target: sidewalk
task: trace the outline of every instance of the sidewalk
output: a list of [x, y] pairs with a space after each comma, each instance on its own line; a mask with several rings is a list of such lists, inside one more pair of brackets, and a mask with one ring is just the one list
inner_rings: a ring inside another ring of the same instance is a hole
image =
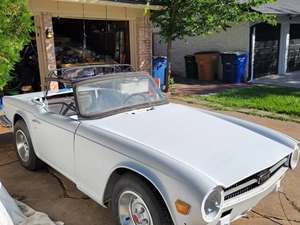
[[300, 72], [295, 72], [297, 73], [293, 73], [285, 75], [271, 75], [258, 78], [253, 81], [254, 84], [262, 84], [278, 86], [293, 88], [300, 88]]

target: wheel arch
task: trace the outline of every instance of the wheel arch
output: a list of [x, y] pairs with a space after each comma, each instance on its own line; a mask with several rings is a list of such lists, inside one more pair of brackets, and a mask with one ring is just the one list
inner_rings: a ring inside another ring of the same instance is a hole
[[29, 131], [30, 134], [31, 132], [30, 133], [30, 128], [31, 126], [30, 121], [28, 117], [25, 112], [23, 112], [19, 110], [17, 110], [13, 115], [12, 121], [13, 129], [17, 121], [22, 120], [24, 121]]
[[[26, 114], [21, 111], [16, 111], [13, 116], [12, 121], [12, 129], [14, 132], [15, 126], [15, 125], [19, 120], [20, 122], [20, 120], [24, 122], [28, 130], [30, 136], [32, 139], [32, 127], [30, 123], [30, 120]], [[34, 140], [31, 139], [33, 145], [34, 147]], [[36, 152], [36, 150], [35, 153], [36, 153], [38, 157], [39, 156]]]
[[20, 116], [20, 112], [19, 114], [18, 112], [14, 114], [13, 121], [13, 125], [15, 125], [17, 121], [22, 120], [27, 124], [25, 120], [21, 114]]
[[129, 164], [125, 165], [119, 166], [112, 171], [106, 184], [105, 190], [103, 196], [103, 201], [104, 205], [108, 206], [110, 202], [112, 193], [112, 190], [114, 186], [121, 177], [121, 176], [129, 173], [139, 177], [140, 178], [147, 184], [148, 184], [159, 198], [166, 208], [171, 218], [174, 220], [171, 209], [171, 205], [168, 194], [162, 183], [161, 183], [159, 178], [152, 172], [144, 167], [134, 164], [127, 165]]

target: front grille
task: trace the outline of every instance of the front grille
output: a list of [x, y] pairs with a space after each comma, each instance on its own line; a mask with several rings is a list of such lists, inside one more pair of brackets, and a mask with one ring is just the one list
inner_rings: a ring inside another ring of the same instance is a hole
[[264, 183], [269, 179], [281, 168], [285, 165], [288, 159], [288, 157], [287, 157], [282, 160], [273, 166], [267, 169], [253, 175], [237, 183], [226, 189], [225, 190], [225, 200], [227, 200], [235, 197], [250, 191], [258, 187]]
[[253, 183], [255, 184], [252, 184], [235, 192], [232, 193], [225, 196], [225, 200], [227, 200], [233, 198], [249, 191], [250, 191], [255, 188], [259, 186], [257, 183]]

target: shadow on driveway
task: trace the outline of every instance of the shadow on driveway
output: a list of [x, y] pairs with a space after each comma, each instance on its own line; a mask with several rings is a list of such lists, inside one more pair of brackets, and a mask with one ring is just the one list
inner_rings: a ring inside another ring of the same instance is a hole
[[114, 225], [112, 221], [110, 210], [101, 207], [95, 202], [77, 190], [73, 184], [65, 178], [53, 170], [46, 169], [36, 172], [30, 172], [21, 167], [17, 159], [13, 144], [12, 133], [2, 133], [0, 136], [0, 180], [4, 185], [12, 196], [19, 200], [20, 200], [37, 210], [47, 213], [53, 221], [63, 221], [67, 225]]
[[[0, 179], [12, 196], [24, 202], [36, 210], [47, 213], [51, 219], [63, 221], [67, 225], [114, 225], [112, 221], [110, 210], [103, 208], [80, 192], [76, 190], [75, 185], [58, 173], [51, 169], [47, 169], [36, 172], [30, 172], [21, 167], [17, 160], [13, 144], [12, 134], [3, 132], [0, 127]], [[294, 171], [289, 173], [282, 183], [281, 192], [272, 194], [265, 199], [253, 210], [246, 216], [235, 222], [234, 225], [273, 225], [271, 224], [293, 225], [300, 224], [300, 166]], [[230, 112], [229, 114], [276, 129], [293, 137], [300, 140], [300, 124], [263, 118]]]

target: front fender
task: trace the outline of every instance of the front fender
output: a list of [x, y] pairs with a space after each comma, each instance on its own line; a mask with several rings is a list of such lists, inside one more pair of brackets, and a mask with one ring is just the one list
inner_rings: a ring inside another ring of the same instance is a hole
[[[100, 191], [94, 190], [91, 196], [96, 196], [96, 192], [101, 193], [97, 201], [103, 205], [107, 199], [105, 190], [110, 182], [110, 178], [117, 169], [125, 168], [139, 174], [149, 181], [158, 191], [164, 200], [176, 225], [197, 225], [206, 224], [202, 221], [201, 210], [201, 205], [207, 193], [217, 186], [221, 185], [210, 176], [202, 171], [197, 170], [182, 162], [166, 155], [157, 150], [128, 138], [109, 131], [83, 122], [77, 131], [76, 148], [84, 148], [89, 145], [89, 149], [93, 152], [93, 158], [91, 161], [95, 160], [97, 153], [107, 157], [110, 162], [102, 180], [104, 181]], [[190, 214], [186, 216], [178, 213], [175, 208], [175, 204], [176, 200], [181, 200], [186, 202], [192, 206]], [[81, 189], [84, 189], [84, 184], [81, 184]], [[92, 180], [89, 182], [94, 185]], [[113, 162], [113, 166], [109, 166]], [[93, 144], [93, 147], [88, 144]], [[89, 137], [83, 139], [83, 137]]]
[[[205, 224], [202, 220], [201, 211], [201, 195], [198, 191], [191, 189], [191, 187], [185, 184], [170, 177], [165, 175], [159, 171], [147, 167], [139, 164], [136, 162], [124, 162], [115, 167], [111, 172], [110, 176], [116, 171], [120, 169], [125, 169], [141, 176], [152, 184], [162, 198], [166, 206], [175, 225], [198, 225]], [[178, 199], [185, 201], [191, 205], [192, 207], [191, 213], [188, 215], [184, 215], [177, 213], [175, 203]], [[105, 200], [105, 196], [103, 194], [103, 201]], [[199, 220], [203, 222], [199, 224]], [[109, 180], [109, 177], [106, 179]]]
[[[120, 169], [125, 169], [141, 176], [151, 183], [155, 188], [158, 192], [164, 201], [170, 213], [171, 211], [171, 200], [169, 195], [160, 177], [151, 169], [134, 162], [124, 162], [113, 169], [110, 174], [112, 175], [114, 172]], [[103, 196], [103, 201], [105, 197], [106, 196]]]

